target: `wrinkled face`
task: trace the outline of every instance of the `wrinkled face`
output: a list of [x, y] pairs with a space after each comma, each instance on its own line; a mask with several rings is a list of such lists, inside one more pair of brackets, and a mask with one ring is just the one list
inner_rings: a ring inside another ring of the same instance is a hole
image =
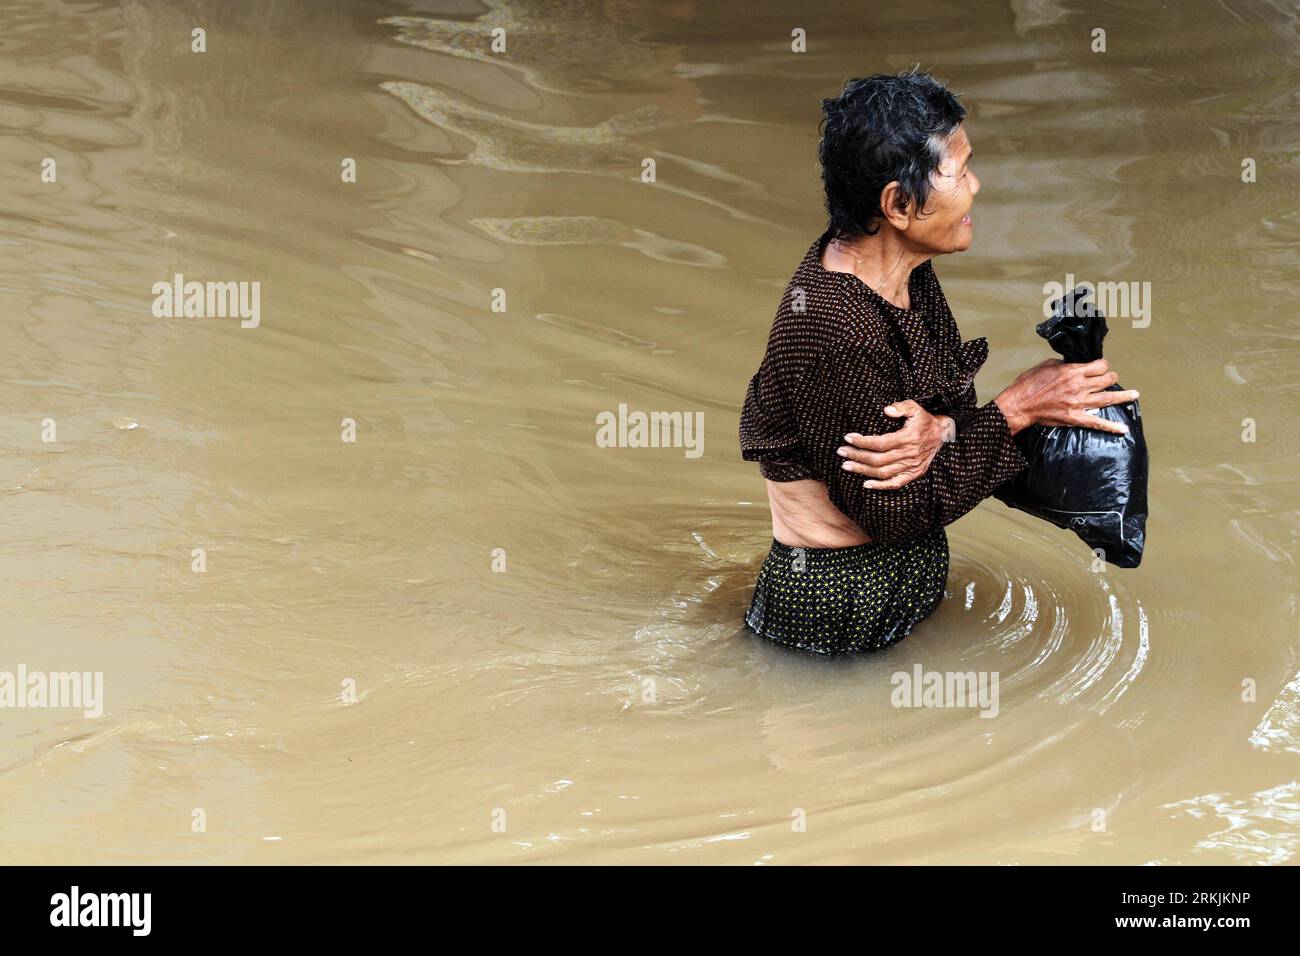
[[973, 224], [969, 215], [975, 194], [979, 191], [980, 183], [970, 166], [972, 148], [963, 125], [956, 129], [946, 142], [942, 160], [931, 178], [932, 188], [925, 211], [920, 217], [913, 216], [906, 233], [908, 239], [932, 255], [964, 251], [970, 247], [973, 236]]

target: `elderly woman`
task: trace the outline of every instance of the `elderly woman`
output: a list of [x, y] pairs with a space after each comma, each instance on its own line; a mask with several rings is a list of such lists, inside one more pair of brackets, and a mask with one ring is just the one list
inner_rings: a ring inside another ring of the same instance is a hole
[[1104, 360], [1074, 365], [1051, 359], [1026, 371], [991, 401], [978, 406], [972, 380], [988, 355], [985, 337], [962, 341], [931, 262], [934, 256], [966, 250], [972, 244], [971, 204], [981, 185], [971, 166], [972, 148], [963, 124], [965, 109], [946, 87], [926, 73], [912, 72], [849, 81], [838, 98], [825, 99], [819, 153], [830, 225], [804, 255], [781, 300], [760, 367], [748, 387], [739, 425], [743, 458], [760, 463], [771, 507], [774, 543], [761, 568], [745, 623], [775, 643], [827, 654], [875, 650], [895, 644], [937, 608], [943, 597], [949, 557], [946, 528], [1028, 465], [1012, 436], [1032, 424], [1057, 425], [1123, 431], [1123, 426], [1088, 413], [1102, 406], [1132, 401], [1137, 391], [1103, 391], [1118, 380]]

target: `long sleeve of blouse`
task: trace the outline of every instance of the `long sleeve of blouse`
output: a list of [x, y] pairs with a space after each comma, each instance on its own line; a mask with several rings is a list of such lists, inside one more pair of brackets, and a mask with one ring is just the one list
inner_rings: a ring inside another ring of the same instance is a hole
[[[831, 501], [873, 540], [895, 542], [953, 523], [1027, 465], [1002, 413], [993, 401], [978, 406], [972, 379], [987, 357], [987, 339], [962, 340], [929, 261], [914, 269], [909, 287], [911, 309], [899, 309], [849, 274], [828, 271], [820, 266], [820, 253], [829, 234], [822, 234], [794, 275], [774, 322], [766, 354], [747, 391], [739, 426], [743, 458], [760, 462], [763, 475], [776, 482], [812, 478], [826, 483]], [[884, 406], [906, 399], [915, 400], [933, 414], [949, 414], [957, 424], [956, 439], [942, 444], [926, 473], [897, 490], [866, 489], [861, 475], [845, 471], [836, 450], [849, 432], [881, 435], [904, 427], [905, 421], [884, 415]]]

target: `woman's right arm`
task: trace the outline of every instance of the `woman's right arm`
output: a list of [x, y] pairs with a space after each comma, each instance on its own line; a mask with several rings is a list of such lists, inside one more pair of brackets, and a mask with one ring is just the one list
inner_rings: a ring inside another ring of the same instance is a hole
[[1122, 434], [1129, 430], [1124, 424], [1091, 414], [1087, 410], [1132, 401], [1140, 396], [1136, 390], [1103, 391], [1118, 381], [1117, 373], [1111, 371], [1105, 358], [1088, 363], [1064, 363], [1059, 359], [1049, 359], [1021, 373], [1016, 380], [994, 399], [1003, 413], [1012, 435], [1032, 425], [1079, 426]]

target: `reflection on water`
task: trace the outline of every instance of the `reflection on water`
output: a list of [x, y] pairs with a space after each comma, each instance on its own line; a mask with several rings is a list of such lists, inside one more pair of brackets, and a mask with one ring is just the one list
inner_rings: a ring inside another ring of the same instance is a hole
[[[0, 285], [11, 321], [3, 406], [5, 628], [0, 669], [103, 671], [107, 706], [98, 721], [53, 708], [0, 710], [0, 841], [17, 861], [487, 861], [1293, 863], [1300, 712], [1296, 610], [1296, 327], [1278, 307], [1298, 280], [1291, 14], [1277, 4], [1090, 6], [1011, 0], [1004, 16], [928, 1], [889, 11], [849, 4], [791, 17], [780, 4], [399, 2], [237, 4], [135, 0], [98, 8], [53, 1], [5, 5], [0, 75], [5, 203]], [[964, 96], [983, 178], [974, 248], [936, 263], [965, 336], [988, 335], [994, 349], [978, 387], [986, 398], [1045, 353], [1034, 332], [1045, 283], [1074, 276], [1152, 284], [1151, 326], [1113, 320], [1108, 356], [1142, 398], [1152, 456], [1150, 547], [1140, 570], [1096, 572], [1075, 538], [991, 501], [950, 529], [952, 568], [944, 605], [897, 648], [862, 660], [819, 661], [759, 643], [739, 623], [771, 532], [760, 478], [735, 447], [738, 404], [788, 276], [823, 224], [815, 164], [817, 105], [849, 76], [927, 64]], [[151, 284], [179, 272], [197, 281], [259, 281], [263, 322], [151, 316]], [[596, 414], [628, 407], [705, 412], [705, 454], [596, 445]], [[893, 675], [923, 671], [998, 673], [999, 712], [892, 706]], [[1106, 26], [1109, 52], [1090, 53], [1090, 29]], [[807, 31], [808, 53], [789, 52], [794, 28]], [[207, 53], [190, 52], [194, 27], [207, 29]]]

